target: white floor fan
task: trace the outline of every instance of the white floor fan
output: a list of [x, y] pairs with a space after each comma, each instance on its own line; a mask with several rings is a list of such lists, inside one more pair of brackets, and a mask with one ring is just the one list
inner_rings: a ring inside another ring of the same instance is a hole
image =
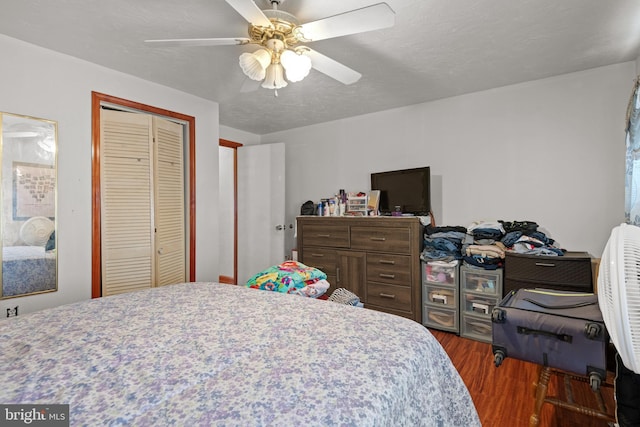
[[361, 78], [360, 73], [302, 44], [390, 27], [394, 25], [395, 13], [386, 3], [380, 3], [306, 23], [300, 24], [295, 16], [277, 8], [286, 0], [256, 0], [260, 3], [271, 6], [271, 9], [261, 10], [253, 0], [224, 0], [250, 23], [247, 37], [145, 40], [147, 44], [154, 46], [198, 46], [255, 45], [259, 48], [253, 53], [246, 52], [239, 56], [239, 64], [246, 76], [256, 81], [262, 81], [262, 87], [276, 90], [287, 86], [288, 82], [296, 82], [304, 79], [312, 68], [344, 84], [353, 84]]
[[634, 225], [622, 224], [613, 229], [602, 256], [598, 277], [598, 297], [605, 324], [618, 354], [616, 358], [617, 370], [615, 386], [616, 400], [616, 416], [619, 427], [640, 426], [640, 228]]

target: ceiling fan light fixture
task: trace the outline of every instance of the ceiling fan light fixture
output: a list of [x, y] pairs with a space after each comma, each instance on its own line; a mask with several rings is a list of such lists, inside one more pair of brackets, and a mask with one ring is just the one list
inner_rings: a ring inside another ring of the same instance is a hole
[[260, 49], [252, 53], [244, 53], [240, 55], [239, 60], [240, 67], [245, 75], [250, 78], [257, 81], [263, 80], [265, 77], [267, 68], [271, 62], [271, 53], [264, 49]]
[[281, 63], [273, 63], [267, 67], [266, 72], [266, 76], [261, 86], [267, 89], [279, 89], [287, 86], [288, 84], [284, 78], [284, 69]]
[[310, 58], [303, 54], [289, 50], [285, 50], [280, 57], [280, 61], [286, 72], [286, 78], [291, 82], [297, 82], [303, 80], [309, 73], [312, 66]]
[[362, 77], [360, 73], [320, 53], [299, 44], [387, 28], [395, 24], [395, 12], [383, 1], [379, 3], [302, 24], [298, 20], [294, 15], [277, 7], [287, 0], [259, 0], [271, 5], [271, 9], [261, 10], [254, 0], [224, 0], [249, 23], [248, 37], [204, 38], [149, 40], [144, 41], [157, 46], [199, 46], [254, 45], [259, 46], [257, 52], [240, 54], [239, 64], [244, 74], [251, 79], [260, 82], [264, 88], [275, 89], [286, 87], [288, 83], [301, 81], [307, 76], [312, 68], [346, 85], [355, 83]]

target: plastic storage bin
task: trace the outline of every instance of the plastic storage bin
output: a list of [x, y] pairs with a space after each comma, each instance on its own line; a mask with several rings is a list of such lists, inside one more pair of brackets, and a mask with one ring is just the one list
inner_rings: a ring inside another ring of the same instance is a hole
[[503, 269], [488, 270], [464, 264], [460, 268], [460, 300], [459, 304], [460, 316], [460, 335], [467, 338], [490, 343], [492, 339], [491, 328], [491, 311], [500, 301], [502, 297], [503, 279]]
[[421, 263], [422, 271], [423, 326], [438, 329], [459, 334], [459, 320], [460, 316], [459, 309], [459, 263], [457, 260], [450, 262], [434, 261]]

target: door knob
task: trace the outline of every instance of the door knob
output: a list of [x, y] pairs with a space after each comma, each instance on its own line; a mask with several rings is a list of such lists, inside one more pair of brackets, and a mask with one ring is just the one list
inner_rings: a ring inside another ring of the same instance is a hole
[[276, 230], [280, 231], [285, 229], [285, 226], [283, 225], [276, 225], [275, 228]]

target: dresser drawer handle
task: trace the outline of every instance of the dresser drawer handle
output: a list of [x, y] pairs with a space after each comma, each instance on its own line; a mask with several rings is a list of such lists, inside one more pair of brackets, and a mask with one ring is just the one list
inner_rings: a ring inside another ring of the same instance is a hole
[[547, 267], [555, 267], [555, 264], [551, 263], [547, 263], [537, 262], [535, 264], [536, 266]]
[[395, 295], [393, 294], [380, 293], [379, 296], [383, 298], [395, 299]]
[[381, 273], [380, 272], [379, 277], [383, 278], [392, 279], [396, 278], [394, 274], [388, 274]]
[[379, 241], [383, 242], [386, 241], [386, 238], [382, 237], [371, 237], [370, 240], [373, 241]]
[[317, 234], [316, 237], [326, 238], [330, 238], [332, 236], [329, 234]]
[[380, 261], [379, 259], [379, 264], [394, 265], [395, 265], [395, 261], [391, 260], [387, 260], [381, 259]]
[[324, 254], [314, 253], [312, 253], [311, 256], [314, 257], [324, 257]]

